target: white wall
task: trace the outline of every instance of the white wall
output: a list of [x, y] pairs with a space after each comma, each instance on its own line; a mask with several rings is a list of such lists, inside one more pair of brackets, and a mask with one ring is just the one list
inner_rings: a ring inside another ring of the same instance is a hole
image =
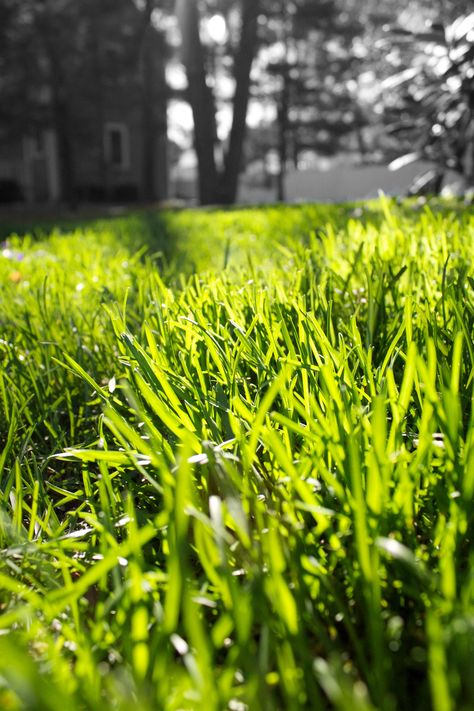
[[378, 196], [379, 189], [390, 196], [403, 196], [408, 190], [416, 177], [433, 167], [431, 163], [419, 161], [406, 166], [397, 171], [391, 171], [385, 166], [376, 165], [368, 166], [339, 165], [326, 171], [312, 170], [300, 171], [288, 174], [286, 183], [287, 201], [305, 200], [323, 202], [340, 202], [348, 200], [361, 200]]

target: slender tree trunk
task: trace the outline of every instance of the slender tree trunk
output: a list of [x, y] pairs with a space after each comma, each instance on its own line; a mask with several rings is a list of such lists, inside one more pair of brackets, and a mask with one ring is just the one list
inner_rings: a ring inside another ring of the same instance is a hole
[[74, 208], [76, 198], [74, 192], [73, 153], [70, 134], [70, 123], [68, 106], [64, 100], [55, 97], [53, 100], [53, 112], [54, 126], [57, 138], [59, 170], [61, 183], [60, 196], [61, 201]]
[[199, 12], [195, 0], [176, 0], [176, 12], [180, 26], [182, 38], [182, 55], [188, 81], [188, 99], [192, 109], [194, 124], [194, 143], [198, 161], [199, 179], [199, 197], [201, 204], [212, 204], [215, 200], [218, 176], [214, 152], [214, 146], [216, 138], [216, 123], [214, 105], [212, 94], [206, 80], [204, 53], [199, 34]]
[[[51, 34], [55, 29], [50, 26], [51, 18], [42, 12], [35, 17], [35, 27], [42, 40], [49, 63], [51, 97], [52, 95], [52, 118], [57, 140], [60, 183], [60, 200], [71, 206], [75, 204], [74, 181], [73, 151], [71, 135], [71, 121], [70, 108], [66, 88], [66, 81], [63, 74], [61, 58], [58, 53], [54, 38]], [[41, 3], [41, 10], [44, 10], [44, 3]]]
[[103, 65], [100, 46], [104, 31], [103, 14], [103, 7], [101, 2], [97, 2], [94, 6], [93, 22], [91, 24], [93, 61], [94, 75], [93, 79], [95, 83], [94, 99], [96, 106], [96, 138], [97, 144], [98, 166], [101, 186], [104, 192], [104, 197], [108, 202], [111, 198], [111, 194], [107, 163], [105, 154], [104, 135], [105, 118], [104, 97], [105, 86], [103, 72]]
[[145, 202], [152, 202], [156, 200], [164, 200], [168, 195], [167, 96], [168, 95], [165, 74], [163, 38], [158, 34], [152, 24], [151, 17], [154, 5], [153, 0], [146, 0], [140, 25], [136, 38], [136, 61], [138, 62], [141, 80], [141, 155], [142, 163], [140, 191], [140, 198]]
[[156, 194], [157, 200], [162, 201], [166, 200], [169, 196], [169, 174], [168, 141], [167, 104], [168, 92], [166, 82], [164, 61], [157, 69], [157, 90], [158, 108], [156, 122], [156, 161], [155, 172]]
[[474, 91], [469, 95], [470, 109], [467, 129], [465, 133], [465, 142], [466, 144], [463, 165], [465, 177], [465, 186], [466, 192], [474, 190]]
[[277, 113], [278, 133], [279, 170], [277, 178], [277, 200], [282, 203], [286, 198], [286, 174], [288, 154], [288, 123], [290, 82], [289, 67], [287, 62], [288, 50], [288, 30], [287, 23], [288, 17], [286, 5], [286, 0], [281, 0], [282, 39], [285, 49], [285, 55], [283, 59], [282, 72], [282, 86]]
[[153, 28], [148, 24], [143, 41], [141, 54], [142, 86], [142, 102], [141, 111], [142, 133], [142, 170], [141, 197], [144, 202], [152, 202], [155, 198], [155, 162], [156, 146], [154, 118], [155, 108], [153, 60]]
[[51, 69], [52, 117], [57, 140], [60, 181], [60, 200], [72, 207], [75, 203], [74, 186], [74, 177], [73, 150], [71, 136], [71, 123], [70, 108], [65, 93], [64, 82], [60, 64], [50, 46], [48, 46]]
[[251, 75], [251, 69], [256, 50], [258, 25], [257, 21], [260, 8], [260, 0], [243, 0], [241, 36], [237, 55], [235, 60], [234, 71], [236, 86], [233, 101], [233, 117], [228, 150], [225, 159], [225, 166], [219, 202], [228, 203], [234, 203], [237, 196], [238, 180], [242, 162], [243, 146], [247, 127], [246, 122], [250, 92]]
[[282, 203], [286, 198], [286, 173], [288, 154], [288, 112], [289, 102], [288, 81], [286, 75], [283, 78], [283, 86], [278, 109], [278, 126], [279, 136], [278, 140], [279, 166], [279, 170], [277, 178], [277, 200]]

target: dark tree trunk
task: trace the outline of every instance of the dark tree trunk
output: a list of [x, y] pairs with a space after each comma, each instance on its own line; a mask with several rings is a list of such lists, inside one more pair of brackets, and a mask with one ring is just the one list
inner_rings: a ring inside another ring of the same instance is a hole
[[243, 0], [242, 21], [241, 34], [238, 52], [235, 60], [234, 71], [236, 86], [233, 101], [233, 117], [228, 150], [225, 160], [225, 166], [221, 192], [218, 201], [224, 203], [234, 203], [237, 196], [238, 180], [242, 162], [243, 148], [247, 126], [246, 121], [250, 91], [251, 77], [250, 79], [251, 69], [256, 50], [258, 25], [257, 21], [260, 7], [260, 0]]
[[155, 174], [156, 188], [156, 200], [163, 201], [169, 197], [169, 179], [168, 181], [169, 172], [167, 122], [166, 99], [166, 86], [163, 86], [163, 104], [160, 103], [160, 107], [157, 119], [156, 128], [156, 138], [157, 144], [156, 157], [157, 157]]
[[194, 125], [194, 143], [198, 161], [199, 179], [199, 197], [201, 204], [212, 204], [215, 200], [218, 177], [214, 152], [214, 147], [216, 139], [216, 124], [213, 97], [206, 81], [205, 62], [203, 49], [199, 34], [199, 12], [195, 0], [177, 0], [176, 9], [182, 36], [182, 53], [188, 81], [188, 98], [192, 109]]
[[242, 25], [239, 46], [234, 65], [234, 74], [236, 85], [233, 101], [233, 117], [228, 150], [226, 154], [223, 172], [219, 173], [216, 163], [214, 152], [217, 137], [215, 111], [213, 95], [206, 81], [205, 58], [199, 34], [199, 11], [195, 0], [176, 0], [176, 11], [181, 29], [183, 48], [182, 53], [188, 81], [188, 99], [192, 109], [194, 124], [194, 139], [198, 162], [199, 178], [199, 197], [201, 204], [227, 204], [235, 202], [242, 159], [250, 86], [250, 74], [257, 43], [257, 21], [261, 0], [242, 0]]
[[169, 173], [168, 150], [168, 129], [167, 112], [168, 90], [166, 79], [164, 53], [164, 39], [160, 37], [159, 41], [163, 43], [159, 54], [155, 60], [154, 71], [156, 111], [154, 122], [156, 152], [154, 169], [155, 175], [155, 199], [162, 201], [166, 200], [169, 196]]
[[285, 186], [286, 178], [286, 171], [288, 156], [288, 120], [289, 98], [289, 85], [288, 81], [287, 70], [285, 69], [283, 77], [283, 85], [278, 108], [278, 131], [279, 135], [278, 139], [279, 169], [277, 180], [277, 200], [282, 203], [286, 198], [286, 190]]
[[62, 98], [55, 96], [53, 99], [53, 114], [54, 126], [57, 139], [59, 170], [61, 187], [60, 192], [60, 200], [72, 207], [75, 207], [74, 173], [73, 151], [71, 143], [69, 110], [67, 104]]
[[141, 140], [142, 170], [140, 190], [140, 199], [147, 203], [166, 199], [168, 195], [167, 96], [163, 39], [152, 26], [151, 16], [154, 5], [152, 0], [146, 0], [136, 42], [136, 53], [141, 79]]
[[[60, 184], [60, 200], [73, 207], [75, 203], [74, 184], [74, 169], [73, 152], [71, 136], [71, 119], [69, 103], [66, 88], [66, 80], [63, 74], [62, 65], [62, 58], [58, 54], [54, 36], [55, 28], [50, 16], [43, 11], [35, 16], [35, 26], [41, 38], [49, 64], [49, 73], [52, 102], [52, 119], [57, 141]], [[41, 4], [41, 11], [45, 5]]]
[[278, 137], [279, 171], [277, 177], [277, 200], [282, 203], [286, 198], [286, 174], [288, 155], [288, 118], [290, 98], [290, 68], [287, 61], [288, 53], [288, 42], [289, 36], [287, 24], [288, 16], [286, 4], [286, 0], [281, 0], [281, 5], [280, 9], [282, 25], [282, 41], [285, 48], [285, 56], [283, 60], [282, 71], [282, 87], [277, 111]]
[[141, 117], [142, 129], [142, 170], [141, 197], [144, 202], [152, 202], [155, 198], [155, 160], [156, 148], [154, 112], [155, 100], [154, 93], [153, 50], [153, 30], [149, 24], [144, 36], [141, 53], [142, 95]]
[[470, 110], [468, 114], [467, 125], [464, 137], [465, 147], [463, 161], [463, 170], [465, 178], [465, 188], [466, 192], [474, 189], [474, 91], [470, 93], [468, 98]]
[[71, 206], [75, 205], [73, 151], [71, 137], [71, 120], [69, 107], [65, 89], [65, 84], [60, 65], [50, 44], [47, 42], [51, 73], [52, 115], [57, 141], [59, 170], [60, 180], [60, 200]]
[[94, 73], [93, 80], [95, 84], [94, 99], [96, 107], [96, 133], [98, 164], [101, 184], [107, 201], [111, 201], [111, 190], [107, 166], [104, 141], [105, 112], [104, 105], [104, 73], [100, 45], [104, 35], [103, 12], [103, 7], [101, 2], [97, 2], [94, 6], [93, 22], [91, 24], [91, 41]]

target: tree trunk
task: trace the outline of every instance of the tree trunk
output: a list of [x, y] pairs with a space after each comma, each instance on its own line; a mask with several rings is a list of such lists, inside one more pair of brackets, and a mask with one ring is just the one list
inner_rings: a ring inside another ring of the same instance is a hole
[[284, 202], [286, 195], [286, 174], [288, 154], [288, 120], [290, 93], [290, 69], [287, 62], [288, 52], [288, 28], [287, 26], [288, 16], [286, 4], [286, 0], [281, 0], [282, 41], [285, 48], [285, 54], [282, 66], [282, 86], [277, 113], [278, 135], [279, 170], [277, 178], [277, 201]]
[[243, 0], [241, 36], [238, 51], [235, 61], [234, 70], [236, 85], [233, 101], [233, 117], [228, 150], [225, 159], [225, 166], [222, 187], [217, 201], [230, 204], [236, 202], [239, 174], [241, 169], [243, 149], [247, 125], [246, 124], [251, 82], [251, 69], [256, 50], [258, 25], [257, 21], [260, 8], [260, 0]]
[[[75, 205], [74, 184], [73, 151], [71, 137], [71, 120], [68, 102], [65, 93], [64, 82], [59, 62], [55, 56], [55, 51], [49, 51], [49, 56], [51, 76], [52, 114], [54, 129], [57, 137], [58, 157], [60, 181], [60, 200], [72, 207]], [[47, 43], [48, 50], [51, 50], [51, 45]]]
[[137, 46], [134, 53], [138, 63], [141, 81], [141, 147], [142, 171], [140, 185], [140, 199], [147, 203], [166, 199], [168, 195], [167, 124], [167, 90], [165, 72], [163, 39], [152, 26], [151, 17], [154, 6], [153, 0], [145, 0], [142, 17], [135, 41]]
[[201, 204], [212, 204], [215, 200], [218, 177], [214, 152], [214, 146], [216, 138], [216, 121], [212, 93], [206, 82], [206, 76], [204, 54], [199, 34], [199, 12], [195, 0], [176, 0], [176, 11], [182, 35], [182, 56], [186, 71], [188, 83], [188, 99], [192, 109], [194, 124], [194, 143], [198, 161], [199, 181], [199, 197]]
[[76, 198], [74, 191], [73, 164], [73, 154], [70, 133], [70, 125], [69, 112], [67, 104], [63, 99], [58, 96], [54, 96], [54, 89], [53, 91], [53, 115], [54, 127], [57, 138], [59, 170], [61, 186], [60, 191], [60, 200], [71, 207], [75, 207]]
[[278, 110], [278, 127], [279, 137], [278, 142], [279, 166], [279, 170], [277, 178], [277, 201], [284, 202], [286, 198], [286, 173], [288, 154], [288, 121], [289, 99], [289, 91], [288, 70], [285, 68], [283, 76], [283, 83]]
[[[73, 153], [71, 137], [71, 121], [70, 110], [66, 88], [66, 81], [63, 75], [61, 59], [58, 55], [54, 39], [51, 34], [54, 30], [54, 25], [51, 24], [51, 18], [46, 14], [42, 13], [35, 16], [35, 27], [41, 38], [49, 62], [50, 82], [52, 101], [52, 120], [57, 139], [58, 157], [60, 181], [60, 200], [73, 207], [75, 203], [73, 169]], [[42, 4], [40, 9], [44, 9]]]
[[168, 91], [166, 81], [164, 61], [160, 63], [156, 70], [157, 76], [157, 98], [158, 102], [157, 115], [155, 124], [156, 134], [156, 159], [155, 172], [156, 200], [163, 201], [169, 197], [169, 171], [168, 148], [168, 134], [167, 105]]
[[141, 110], [142, 136], [142, 167], [141, 198], [144, 202], [151, 203], [155, 198], [155, 159], [156, 147], [154, 119], [155, 108], [153, 58], [153, 28], [148, 24], [143, 40], [141, 55], [142, 92], [141, 97], [142, 101]]
[[199, 33], [199, 13], [196, 0], [176, 0], [176, 13], [178, 17], [182, 36], [182, 53], [188, 81], [188, 98], [192, 109], [194, 122], [194, 139], [198, 162], [199, 178], [199, 197], [201, 204], [229, 204], [235, 202], [241, 166], [250, 88], [250, 74], [257, 43], [257, 21], [261, 0], [242, 0], [242, 27], [238, 51], [234, 63], [235, 91], [233, 101], [233, 117], [228, 150], [225, 157], [223, 173], [219, 174], [216, 164], [214, 150], [217, 137], [214, 101], [211, 91], [206, 81], [205, 60]]
[[464, 136], [465, 144], [465, 150], [463, 164], [465, 179], [465, 188], [466, 192], [474, 191], [474, 90], [469, 97], [469, 102], [470, 108], [467, 129]]
[[111, 201], [111, 192], [105, 151], [104, 138], [105, 115], [104, 102], [104, 78], [103, 65], [100, 47], [101, 39], [104, 35], [103, 7], [101, 2], [97, 2], [94, 6], [93, 20], [90, 27], [94, 74], [93, 79], [95, 83], [94, 100], [96, 107], [96, 135], [98, 162], [99, 173], [101, 186], [104, 192], [104, 196], [107, 201]]

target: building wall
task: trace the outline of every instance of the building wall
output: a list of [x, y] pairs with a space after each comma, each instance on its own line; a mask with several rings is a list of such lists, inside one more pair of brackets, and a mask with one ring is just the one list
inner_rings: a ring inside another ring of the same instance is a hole
[[11, 143], [0, 144], [0, 180], [9, 181], [15, 181], [20, 185], [24, 183], [23, 166], [22, 161], [18, 158], [21, 154], [21, 145], [17, 142]]
[[36, 137], [24, 136], [22, 143], [22, 189], [27, 202], [53, 202], [58, 200], [60, 196], [60, 183], [56, 136], [52, 130], [44, 130], [38, 132]]
[[[72, 34], [70, 53], [66, 52], [67, 67], [64, 96], [68, 97], [61, 114], [45, 101], [40, 118], [33, 117], [24, 130], [25, 135], [13, 144], [8, 144], [12, 134], [17, 135], [10, 125], [0, 125], [0, 180], [13, 182], [19, 185], [26, 200], [33, 202], [48, 202], [60, 199], [63, 186], [68, 198], [80, 201], [109, 200], [120, 202], [135, 199], [144, 194], [142, 183], [144, 179], [142, 126], [143, 96], [143, 60], [139, 55], [137, 43], [142, 35], [143, 15], [130, 0], [112, 0], [106, 3], [95, 2], [78, 13], [81, 31]], [[156, 74], [150, 98], [157, 125], [166, 115], [164, 83], [163, 42], [160, 34], [154, 32], [148, 38], [152, 64], [150, 71]], [[104, 143], [104, 129], [108, 122], [123, 125], [126, 132], [130, 159], [123, 165], [112, 164], [107, 158]], [[167, 139], [160, 137], [157, 129], [155, 192], [166, 182], [161, 175], [159, 160], [166, 161]], [[49, 129], [44, 154], [38, 150], [38, 136], [45, 125], [56, 128], [61, 140], [57, 141], [53, 132]], [[60, 166], [58, 145], [63, 147], [63, 167], [67, 164], [72, 186], [60, 184], [60, 175], [68, 183]], [[39, 61], [43, 56], [36, 49]]]
[[[23, 199], [29, 202], [49, 202], [58, 200], [60, 193], [60, 183], [58, 167], [56, 139], [53, 130], [39, 131], [35, 138], [26, 136], [21, 140], [7, 142], [1, 146], [0, 155], [0, 182], [17, 184]], [[0, 202], [4, 201], [0, 194]]]
[[[139, 143], [139, 133], [137, 112], [130, 108], [123, 111], [109, 111], [104, 113], [103, 123], [91, 126], [89, 141], [77, 141], [74, 146], [74, 161], [75, 169], [74, 182], [80, 199], [113, 199], [117, 192], [117, 188], [127, 189], [132, 193], [139, 194], [141, 174], [141, 147]], [[125, 165], [120, 167], [112, 165], [108, 159], [106, 147], [106, 126], [114, 126], [123, 128], [129, 159]]]

